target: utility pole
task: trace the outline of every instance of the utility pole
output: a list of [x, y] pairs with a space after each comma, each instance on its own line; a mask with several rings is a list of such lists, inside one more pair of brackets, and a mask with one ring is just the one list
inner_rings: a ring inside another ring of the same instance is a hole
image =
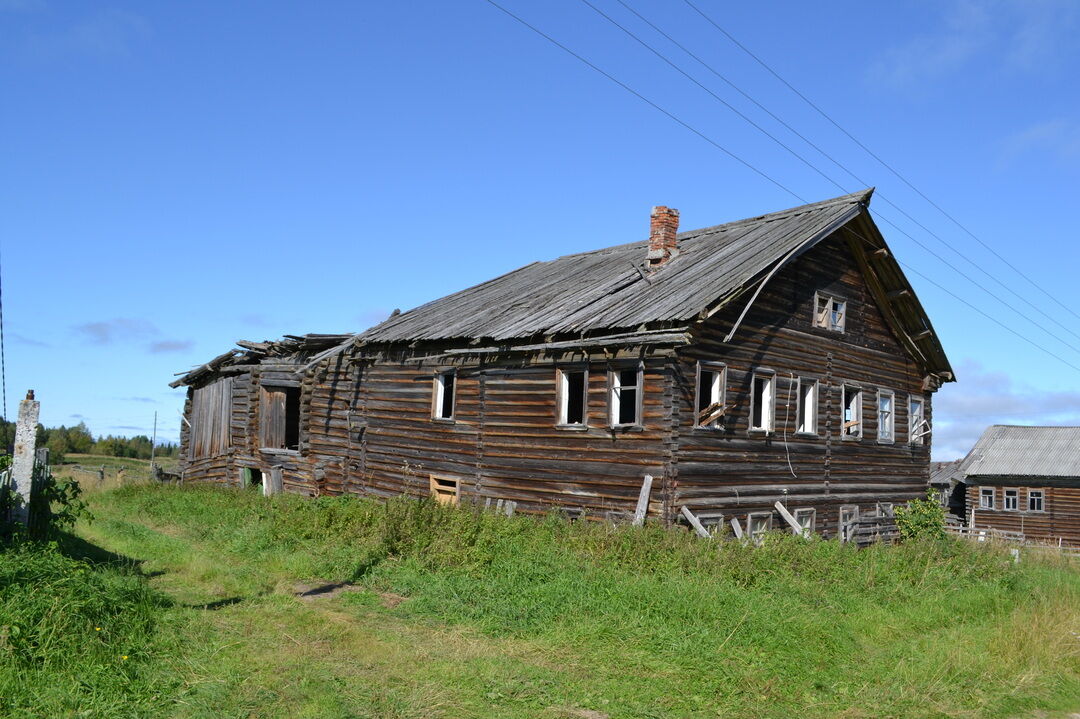
[[36, 433], [40, 410], [40, 403], [34, 399], [34, 390], [29, 390], [25, 400], [20, 402], [17, 420], [12, 468], [12, 488], [18, 497], [12, 512], [12, 520], [28, 525], [35, 463]]

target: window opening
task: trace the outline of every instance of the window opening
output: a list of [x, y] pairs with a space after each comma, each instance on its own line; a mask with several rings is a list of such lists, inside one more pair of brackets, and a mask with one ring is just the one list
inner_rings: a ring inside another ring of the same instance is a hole
[[843, 417], [841, 432], [842, 438], [862, 438], [862, 392], [860, 388], [848, 385], [844, 385], [842, 389]]
[[1019, 489], [1005, 489], [1004, 492], [1003, 505], [1003, 509], [1007, 511], [1016, 511], [1019, 507]]
[[995, 501], [995, 491], [993, 487], [982, 487], [979, 494], [980, 502], [980, 509], [994, 509]]
[[750, 429], [769, 432], [773, 430], [775, 388], [775, 379], [773, 375], [755, 374], [752, 381], [751, 420]]
[[453, 419], [455, 407], [456, 373], [452, 370], [439, 373], [435, 376], [433, 388], [433, 417], [437, 419]]
[[583, 370], [560, 370], [558, 390], [559, 396], [559, 425], [584, 425], [587, 414], [587, 372]]
[[817, 434], [817, 398], [818, 384], [816, 380], [799, 378], [797, 415], [798, 419], [797, 433]]
[[698, 362], [697, 369], [697, 384], [695, 426], [700, 427], [719, 427], [725, 414], [725, 367], [721, 365]]
[[1040, 512], [1044, 511], [1044, 492], [1041, 490], [1028, 490], [1028, 510], [1031, 511]]
[[814, 322], [815, 326], [837, 332], [844, 332], [846, 321], [846, 302], [847, 301], [819, 293], [816, 296], [816, 305]]
[[611, 393], [611, 422], [613, 426], [632, 426], [641, 424], [640, 412], [642, 371], [639, 367], [615, 370], [610, 373]]
[[924, 442], [924, 438], [930, 431], [929, 425], [925, 420], [925, 404], [923, 399], [918, 397], [911, 397], [909, 403], [909, 443], [916, 445], [922, 445]]
[[269, 449], [299, 450], [300, 433], [300, 387], [262, 386], [261, 391], [261, 410], [260, 419], [261, 447]]
[[893, 392], [885, 390], [880, 390], [878, 396], [878, 441], [890, 443], [894, 441], [894, 396]]
[[432, 496], [439, 504], [458, 505], [460, 496], [460, 481], [454, 478], [444, 477], [430, 475], [430, 490]]

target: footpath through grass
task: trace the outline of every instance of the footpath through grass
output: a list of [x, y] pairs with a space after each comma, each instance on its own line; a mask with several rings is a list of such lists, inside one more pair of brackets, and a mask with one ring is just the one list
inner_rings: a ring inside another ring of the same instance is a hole
[[[0, 642], [0, 715], [94, 715], [225, 717], [858, 717], [1012, 717], [1064, 715], [1080, 709], [1080, 572], [1059, 561], [1026, 556], [1019, 565], [995, 548], [955, 542], [855, 550], [835, 543], [774, 536], [761, 549], [708, 541], [655, 527], [624, 528], [448, 509], [426, 502], [278, 497], [271, 500], [240, 490], [144, 486], [89, 495], [96, 519], [45, 560], [4, 553], [4, 567], [48, 563], [45, 585], [26, 571], [0, 572], [0, 627], [8, 626], [24, 605], [38, 601], [48, 608], [18, 620], [23, 635], [63, 635], [65, 643], [18, 654], [7, 637]], [[109, 616], [79, 606], [78, 595], [111, 588]], [[353, 582], [317, 598], [295, 596], [308, 587]], [[72, 553], [95, 557], [94, 566], [69, 559]], [[95, 546], [134, 560], [112, 561]]]

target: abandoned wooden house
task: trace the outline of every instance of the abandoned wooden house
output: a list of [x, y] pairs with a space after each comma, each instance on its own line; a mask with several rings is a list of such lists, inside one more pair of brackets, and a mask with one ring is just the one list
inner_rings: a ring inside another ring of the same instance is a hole
[[1080, 545], [1080, 427], [1044, 426], [1037, 427], [996, 425], [988, 428], [961, 463], [959, 471], [966, 488], [968, 527], [974, 530], [989, 528], [1023, 534], [1026, 539]]
[[181, 439], [185, 480], [231, 483], [263, 482], [265, 492], [432, 496], [447, 502], [513, 503], [518, 512], [562, 511], [587, 518], [626, 516], [641, 506], [651, 519], [676, 522], [685, 509], [704, 524], [729, 522], [754, 535], [780, 523], [778, 500], [801, 525], [827, 535], [835, 534], [841, 521], [926, 494], [929, 470], [931, 395], [954, 375], [928, 318], [868, 211], [871, 190], [766, 215], [679, 234], [677, 210], [654, 207], [648, 239], [533, 264], [395, 316], [360, 334], [291, 336], [279, 342], [247, 343], [185, 374], [173, 384], [189, 388]]

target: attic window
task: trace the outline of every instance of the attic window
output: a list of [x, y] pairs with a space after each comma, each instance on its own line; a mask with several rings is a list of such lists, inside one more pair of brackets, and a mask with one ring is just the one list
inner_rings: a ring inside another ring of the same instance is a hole
[[754, 373], [752, 381], [750, 431], [757, 431], [772, 432], [774, 427], [775, 377], [770, 373]]
[[725, 413], [725, 387], [726, 369], [723, 364], [711, 362], [699, 361], [697, 365], [697, 386], [695, 408], [696, 408], [694, 426], [701, 428], [715, 428], [720, 427]]
[[300, 419], [300, 388], [291, 386], [272, 386], [262, 385], [260, 393], [260, 412], [259, 423], [261, 447], [265, 449], [275, 449], [295, 451], [299, 449]]
[[842, 414], [841, 437], [845, 439], [858, 439], [862, 437], [862, 390], [857, 386], [843, 385], [842, 390]]
[[434, 419], [454, 420], [456, 379], [456, 373], [453, 369], [436, 374], [433, 383], [432, 415]]
[[610, 398], [610, 422], [612, 427], [629, 427], [641, 425], [643, 371], [640, 364], [635, 367], [612, 370], [609, 374]]
[[841, 299], [820, 293], [815, 293], [815, 300], [814, 326], [836, 332], [844, 332], [846, 321], [846, 300]]
[[587, 370], [570, 370], [558, 369], [557, 374], [557, 385], [556, 389], [558, 410], [558, 427], [585, 427], [587, 417], [587, 398], [588, 376]]

